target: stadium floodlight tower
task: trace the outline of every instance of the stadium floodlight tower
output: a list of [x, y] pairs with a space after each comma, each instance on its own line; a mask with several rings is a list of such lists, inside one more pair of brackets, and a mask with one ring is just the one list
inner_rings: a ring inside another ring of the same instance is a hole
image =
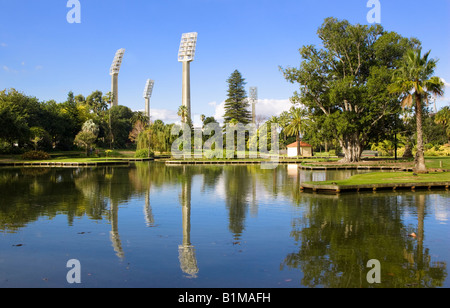
[[181, 34], [182, 36], [178, 56], [178, 61], [183, 63], [182, 84], [182, 105], [186, 107], [187, 115], [185, 121], [189, 124], [191, 117], [191, 113], [190, 90], [190, 64], [194, 59], [198, 34], [195, 32]]
[[149, 124], [151, 123], [150, 116], [150, 100], [152, 93], [154, 85], [154, 80], [148, 79], [146, 83], [143, 96], [145, 100], [145, 114], [148, 116], [149, 120]]
[[250, 87], [249, 93], [250, 95], [250, 102], [252, 106], [252, 123], [255, 124], [256, 124], [256, 108], [255, 106], [258, 101], [258, 94], [257, 87]]
[[112, 101], [112, 106], [117, 106], [118, 104], [118, 76], [122, 62], [123, 57], [125, 52], [125, 49], [119, 49], [116, 53], [112, 64], [110, 70], [110, 75], [112, 76], [111, 87], [111, 91], [113, 96]]

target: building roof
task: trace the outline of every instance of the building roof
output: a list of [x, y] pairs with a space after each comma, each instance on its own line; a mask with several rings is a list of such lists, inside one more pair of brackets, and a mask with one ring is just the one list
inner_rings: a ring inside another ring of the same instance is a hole
[[[302, 141], [300, 141], [300, 146], [303, 147], [312, 147], [311, 145]], [[296, 148], [297, 146], [297, 142], [295, 142], [287, 146], [289, 148]]]

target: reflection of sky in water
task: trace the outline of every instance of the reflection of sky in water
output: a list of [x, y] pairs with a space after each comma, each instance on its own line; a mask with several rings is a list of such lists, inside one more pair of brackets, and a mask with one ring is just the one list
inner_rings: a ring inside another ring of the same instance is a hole
[[[0, 170], [0, 191], [3, 197], [0, 210], [0, 286], [67, 286], [65, 262], [70, 258], [79, 259], [84, 269], [83, 286], [206, 287], [303, 287], [311, 284], [313, 273], [320, 273], [318, 286], [340, 286], [336, 276], [353, 282], [356, 278], [347, 274], [361, 271], [355, 262], [354, 257], [376, 254], [381, 258], [386, 251], [386, 259], [397, 261], [384, 265], [393, 273], [384, 280], [399, 278], [402, 282], [411, 279], [401, 270], [413, 265], [403, 262], [404, 255], [410, 260], [417, 260], [418, 240], [408, 236], [412, 231], [419, 235], [419, 218], [423, 213], [423, 253], [431, 259], [430, 267], [439, 262], [447, 264], [450, 260], [449, 192], [386, 192], [334, 195], [302, 194], [298, 185], [304, 181], [343, 180], [359, 171], [300, 171], [296, 165], [280, 165], [276, 170], [263, 170], [255, 166], [204, 167], [165, 167], [161, 164], [150, 165], [138, 164], [136, 168], [60, 169], [27, 172]], [[450, 286], [447, 277], [443, 286]]]

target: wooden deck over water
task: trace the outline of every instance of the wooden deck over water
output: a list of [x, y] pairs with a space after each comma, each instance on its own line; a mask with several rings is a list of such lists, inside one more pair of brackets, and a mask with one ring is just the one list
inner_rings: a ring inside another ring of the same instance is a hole
[[373, 184], [345, 185], [339, 185], [335, 184], [327, 185], [323, 185], [311, 183], [305, 183], [301, 184], [300, 190], [321, 193], [331, 193], [350, 192], [371, 191], [390, 190], [394, 191], [399, 190], [406, 189], [414, 191], [420, 189], [426, 189], [430, 190], [435, 189], [442, 189], [449, 190], [450, 182], [418, 182], [416, 183], [395, 183]]
[[165, 161], [166, 165], [238, 165], [251, 164], [251, 165], [264, 163], [271, 164], [273, 163], [278, 164], [299, 164], [303, 161], [299, 160], [287, 160], [273, 161], [267, 160], [268, 161], [247, 160], [217, 160], [195, 161], [189, 160], [183, 161], [179, 160], [181, 161]]
[[302, 165], [298, 167], [303, 170], [312, 170], [310, 171], [319, 170], [369, 170], [384, 171], [382, 170], [389, 171], [397, 171], [412, 172], [414, 168], [410, 167], [388, 166], [371, 166], [367, 165], [367, 166], [363, 165], [355, 166], [344, 166], [346, 165], [340, 166], [335, 165], [327, 166], [304, 166]]
[[79, 162], [61, 162], [51, 161], [45, 162], [47, 161], [29, 162], [0, 162], [0, 167], [48, 167], [52, 168], [61, 167], [71, 168], [78, 167], [84, 167], [107, 166], [128, 166], [131, 162], [146, 161], [150, 161], [154, 159], [132, 159], [123, 159], [107, 161]]

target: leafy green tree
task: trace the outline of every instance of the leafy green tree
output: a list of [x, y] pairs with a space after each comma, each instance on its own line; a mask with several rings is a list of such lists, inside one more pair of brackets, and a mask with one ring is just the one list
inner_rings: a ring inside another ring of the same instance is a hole
[[423, 117], [423, 138], [424, 146], [425, 150], [433, 146], [439, 146], [444, 144], [448, 141], [447, 134], [445, 127], [441, 124], [437, 123], [435, 119], [437, 114], [431, 113], [429, 109], [425, 107]]
[[133, 112], [133, 115], [131, 120], [133, 125], [135, 125], [138, 121], [142, 123], [144, 125], [148, 125], [146, 124], [150, 123], [150, 120], [146, 114], [145, 116], [145, 113], [141, 111], [135, 111], [137, 112]]
[[120, 105], [118, 106], [114, 106], [109, 109], [111, 121], [111, 132], [113, 136], [113, 146], [116, 148], [126, 148], [129, 143], [129, 134], [133, 127], [132, 124], [133, 113], [131, 109], [125, 106]]
[[101, 112], [107, 110], [108, 108], [108, 99], [110, 99], [106, 96], [105, 95], [104, 97], [102, 92], [98, 90], [97, 90], [93, 92], [86, 98], [85, 102], [89, 107], [89, 109], [97, 115], [100, 115]]
[[417, 147], [415, 167], [415, 171], [419, 173], [426, 173], [427, 169], [425, 163], [424, 154], [423, 131], [423, 114], [424, 104], [430, 95], [442, 96], [444, 92], [444, 84], [440, 78], [433, 75], [436, 67], [437, 61], [433, 59], [429, 59], [430, 50], [422, 56], [420, 48], [407, 50], [400, 67], [396, 72], [394, 76], [392, 85], [388, 88], [393, 92], [401, 95], [402, 105], [410, 107], [414, 105], [415, 109], [417, 134]]
[[68, 127], [69, 132], [66, 132], [73, 138], [81, 129], [83, 124], [87, 119], [82, 116], [79, 111], [80, 111], [74, 97], [73, 93], [69, 91], [68, 96], [66, 101], [60, 104], [60, 109], [61, 107], [60, 113], [66, 122]]
[[338, 20], [334, 18], [327, 18], [318, 31], [318, 36], [323, 47], [319, 49], [312, 45], [303, 46], [300, 50], [302, 61], [299, 68], [293, 68], [281, 69], [286, 79], [292, 83], [298, 83], [300, 87], [300, 92], [295, 92], [292, 101], [296, 104], [300, 103], [307, 107], [308, 116], [312, 121], [322, 123], [338, 141], [345, 156], [343, 162], [355, 162], [360, 160], [362, 152], [370, 141], [372, 134], [382, 126], [382, 120], [386, 115], [398, 112], [398, 97], [388, 91], [387, 87], [391, 82], [393, 72], [397, 67], [406, 50], [420, 43], [416, 40], [409, 40], [393, 32], [386, 32], [381, 25], [353, 25], [345, 20]]
[[99, 130], [98, 126], [91, 120], [87, 120], [83, 125], [82, 129], [76, 136], [74, 142], [79, 146], [84, 147], [86, 151], [86, 155], [88, 155], [89, 150], [95, 142], [96, 142]]
[[212, 116], [208, 117], [205, 117], [202, 121], [203, 125], [203, 129], [207, 124], [212, 123], [218, 123], [214, 117]]
[[78, 146], [86, 148], [85, 149], [85, 154], [89, 156], [89, 152], [88, 152], [92, 145], [96, 142], [97, 138], [98, 137], [91, 132], [85, 131], [81, 131], [81, 132], [77, 134], [74, 141]]
[[36, 126], [40, 126], [41, 118], [40, 108], [40, 104], [37, 98], [30, 96], [28, 96], [14, 89], [4, 90], [0, 92], [0, 101], [2, 101], [7, 105], [11, 107], [11, 111], [17, 116], [25, 120], [29, 127]]
[[448, 143], [450, 144], [450, 108], [449, 106], [445, 106], [435, 115], [435, 119], [434, 119], [437, 124], [441, 124], [446, 130], [446, 135], [448, 139]]
[[95, 122], [91, 119], [84, 123], [82, 127], [82, 131], [89, 132], [90, 132], [97, 136], [99, 132], [99, 127], [94, 123]]
[[25, 120], [22, 116], [17, 115], [13, 110], [11, 106], [0, 100], [0, 121], [1, 125], [0, 134], [0, 140], [6, 141], [10, 145], [11, 149], [14, 145], [14, 143], [21, 139], [23, 139], [27, 137], [29, 133], [29, 128]]
[[39, 147], [43, 148], [47, 150], [51, 149], [51, 140], [50, 136], [46, 130], [44, 128], [40, 127], [31, 127], [30, 130], [30, 140], [33, 144], [35, 152], [36, 151], [37, 151]]
[[137, 120], [134, 125], [132, 130], [129, 134], [129, 137], [130, 141], [134, 143], [137, 142], [140, 133], [144, 131], [146, 127], [144, 123], [139, 120]]
[[297, 155], [300, 156], [301, 150], [300, 138], [300, 134], [304, 131], [305, 131], [304, 125], [305, 115], [306, 117], [306, 113], [305, 109], [292, 107], [290, 111], [290, 118], [289, 123], [286, 127], [286, 134], [289, 136], [294, 136], [296, 137], [297, 147]]
[[166, 124], [161, 120], [157, 120], [145, 130], [140, 133], [137, 139], [137, 150], [145, 149], [149, 149], [154, 151], [165, 152], [171, 151], [170, 150], [172, 143], [178, 136], [171, 136], [171, 130], [174, 124]]
[[246, 92], [244, 87], [246, 83], [240, 72], [236, 69], [227, 80], [228, 85], [227, 98], [225, 102], [225, 111], [224, 120], [225, 124], [231, 122], [232, 118], [243, 124], [247, 124], [251, 122], [251, 113], [248, 109], [249, 105]]

